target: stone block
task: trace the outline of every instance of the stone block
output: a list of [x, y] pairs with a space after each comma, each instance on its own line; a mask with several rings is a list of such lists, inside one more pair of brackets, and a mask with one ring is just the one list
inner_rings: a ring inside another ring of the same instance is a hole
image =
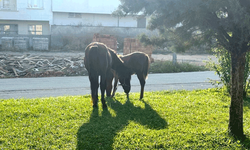
[[35, 38], [34, 36], [33, 41], [33, 50], [37, 50], [42, 51], [46, 50], [47, 52], [49, 49], [49, 39], [47, 38]]
[[107, 35], [103, 34], [105, 35], [95, 34], [94, 35], [92, 42], [99, 42], [103, 43], [110, 48], [116, 51], [117, 49], [117, 39], [112, 35]]
[[140, 42], [138, 39], [130, 38], [125, 38], [124, 40], [124, 44], [123, 53], [124, 55], [134, 52], [138, 51], [143, 52], [149, 55], [150, 59], [151, 58], [153, 47], [151, 45], [145, 46], [141, 43]]
[[14, 49], [17, 50], [28, 50], [29, 46], [29, 38], [27, 37], [15, 37], [14, 40]]
[[13, 41], [14, 37], [3, 37], [1, 38], [2, 48], [1, 49], [5, 51], [6, 49], [6, 51], [11, 50], [15, 49], [14, 48], [13, 45]]

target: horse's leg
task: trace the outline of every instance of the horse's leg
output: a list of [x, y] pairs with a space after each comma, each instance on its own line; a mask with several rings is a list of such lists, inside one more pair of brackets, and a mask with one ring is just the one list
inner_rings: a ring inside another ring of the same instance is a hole
[[101, 80], [100, 84], [101, 92], [101, 99], [103, 108], [106, 108], [107, 107], [106, 102], [104, 97], [106, 86], [106, 75], [101, 75]]
[[89, 75], [89, 79], [91, 84], [91, 95], [92, 99], [93, 107], [96, 107], [94, 108], [98, 107], [98, 86], [99, 88], [98, 80], [98, 76], [96, 75], [93, 76]]
[[112, 72], [110, 71], [107, 72], [106, 81], [106, 86], [107, 84], [106, 89], [106, 94], [109, 98], [111, 96], [112, 86], [113, 76], [114, 76]]
[[143, 97], [144, 92], [145, 80], [143, 76], [143, 74], [137, 74], [137, 76], [140, 82], [141, 88], [140, 99], [144, 98]]
[[113, 92], [111, 97], [114, 97], [115, 93], [117, 89], [118, 79], [117, 75], [114, 75], [115, 77], [114, 85]]

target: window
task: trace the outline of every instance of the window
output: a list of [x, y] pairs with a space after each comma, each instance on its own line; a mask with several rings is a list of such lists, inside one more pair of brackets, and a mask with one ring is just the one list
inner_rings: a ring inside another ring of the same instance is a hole
[[0, 34], [7, 34], [5, 35], [13, 34], [11, 35], [15, 34], [18, 34], [18, 25], [14, 24], [0, 24]]
[[0, 0], [0, 9], [3, 10], [16, 10], [16, 0]]
[[42, 25], [29, 25], [29, 27], [28, 31], [30, 35], [42, 35]]
[[39, 9], [43, 8], [43, 0], [28, 0], [28, 8], [38, 8]]
[[68, 17], [69, 15], [69, 18], [82, 18], [82, 17], [81, 13], [69, 13]]
[[8, 33], [9, 31], [10, 33], [10, 25], [4, 25], [4, 34]]
[[3, 8], [10, 8], [10, 0], [3, 0]]

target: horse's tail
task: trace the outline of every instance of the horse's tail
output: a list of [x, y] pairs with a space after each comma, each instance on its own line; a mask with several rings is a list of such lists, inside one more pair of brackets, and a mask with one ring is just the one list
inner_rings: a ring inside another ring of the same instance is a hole
[[89, 48], [89, 54], [88, 54], [92, 59], [96, 57], [98, 53], [98, 45], [91, 45]]
[[[91, 56], [91, 54], [96, 57], [95, 61], [91, 61], [93, 62], [91, 63], [97, 63], [95, 62], [97, 58], [98, 60], [101, 57], [105, 60], [102, 65], [103, 65], [103, 68], [100, 68], [105, 70], [110, 69], [112, 62], [112, 58], [108, 49], [106, 46], [107, 45], [101, 45], [97, 43], [93, 43], [95, 44], [90, 47], [91, 51], [89, 52]], [[105, 65], [107, 66], [104, 66]]]
[[146, 57], [145, 64], [145, 65], [143, 69], [143, 75], [144, 79], [147, 79], [148, 75], [148, 73], [150, 65], [150, 59], [148, 55], [144, 55], [146, 56], [145, 59]]
[[84, 64], [87, 70], [89, 71], [90, 69], [91, 58], [93, 54], [92, 50], [91, 50], [93, 46], [93, 44], [89, 44], [86, 48], [85, 51]]

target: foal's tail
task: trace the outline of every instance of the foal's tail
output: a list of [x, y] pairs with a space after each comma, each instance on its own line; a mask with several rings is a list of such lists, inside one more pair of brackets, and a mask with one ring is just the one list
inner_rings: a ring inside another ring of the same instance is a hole
[[148, 75], [149, 68], [150, 64], [150, 59], [148, 55], [144, 55], [147, 57], [145, 57], [146, 59], [144, 65], [145, 63], [145, 65], [143, 69], [143, 75], [144, 79], [147, 79]]

